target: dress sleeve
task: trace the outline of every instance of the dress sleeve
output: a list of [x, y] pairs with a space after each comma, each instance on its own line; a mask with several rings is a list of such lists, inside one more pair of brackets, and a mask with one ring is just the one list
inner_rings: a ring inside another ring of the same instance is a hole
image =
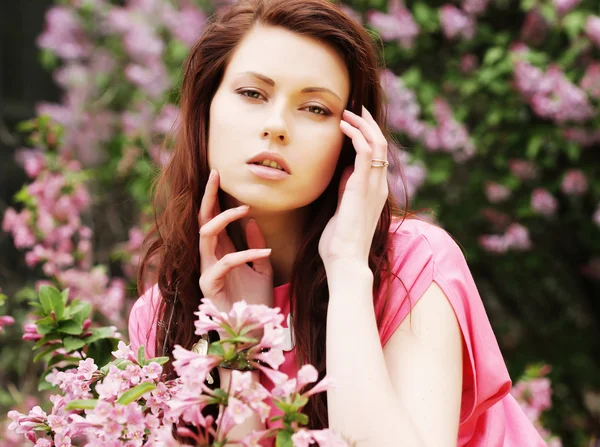
[[375, 308], [381, 323], [379, 329], [383, 347], [430, 285], [434, 282], [440, 287], [447, 297], [454, 311], [461, 330], [463, 341], [463, 388], [460, 422], [464, 422], [471, 417], [475, 418], [504, 397], [510, 391], [511, 385], [510, 377], [478, 291], [461, 249], [447, 232], [440, 228], [422, 221], [404, 221], [393, 237], [394, 259], [392, 263], [393, 270], [403, 283], [392, 277], [389, 296], [385, 296], [383, 288], [378, 302], [383, 303]]
[[157, 308], [161, 301], [160, 296], [160, 292], [157, 284], [145, 291], [145, 293], [134, 303], [129, 316], [128, 328], [131, 348], [136, 353], [141, 345], [145, 345], [146, 355], [147, 358], [155, 357], [156, 329]]

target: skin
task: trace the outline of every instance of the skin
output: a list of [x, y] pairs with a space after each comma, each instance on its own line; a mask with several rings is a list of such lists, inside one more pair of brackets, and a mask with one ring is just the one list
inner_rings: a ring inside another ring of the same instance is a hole
[[[208, 183], [199, 214], [201, 271], [200, 288], [227, 312], [236, 296], [250, 303], [272, 304], [272, 287], [288, 281], [306, 216], [306, 206], [319, 196], [330, 182], [346, 134], [356, 151], [355, 165], [344, 172], [339, 187], [338, 206], [319, 241], [319, 253], [326, 269], [329, 297], [326, 341], [328, 374], [334, 378], [337, 386], [327, 392], [330, 427], [359, 446], [456, 446], [462, 386], [462, 342], [460, 328], [446, 294], [433, 282], [386, 344], [382, 349], [373, 308], [373, 274], [368, 265], [368, 255], [376, 226], [388, 193], [386, 168], [372, 168], [371, 159], [387, 159], [387, 141], [367, 109], [359, 116], [344, 110], [349, 90], [349, 79], [342, 61], [333, 50], [316, 41], [279, 28], [256, 28], [242, 41], [233, 56], [211, 106], [209, 136], [209, 164], [215, 171]], [[285, 180], [274, 182], [253, 177], [247, 170], [246, 160], [264, 150], [278, 151], [288, 160], [293, 174]], [[230, 438], [240, 439], [252, 430], [264, 428], [256, 416], [235, 427]], [[275, 81], [274, 87], [239, 72], [251, 70], [265, 74]], [[299, 94], [307, 86], [331, 88], [342, 100], [325, 93]], [[312, 116], [309, 106], [326, 107], [334, 114], [330, 117]], [[260, 91], [253, 100], [236, 94], [243, 87]], [[220, 369], [221, 385], [227, 387], [231, 372]], [[223, 192], [223, 212], [217, 196], [220, 188]]]
[[[224, 209], [244, 204], [251, 206], [248, 214], [228, 228], [236, 249], [245, 249], [243, 229], [251, 216], [255, 220], [272, 252], [270, 257], [274, 272], [275, 286], [289, 282], [291, 270], [306, 217], [306, 206], [323, 193], [332, 178], [341, 149], [344, 135], [340, 128], [340, 121], [349, 96], [350, 82], [344, 62], [334, 50], [315, 40], [300, 36], [283, 28], [267, 27], [256, 27], [241, 42], [232, 56], [210, 108], [209, 146], [209, 166], [219, 172], [221, 190], [225, 192]], [[259, 179], [247, 169], [246, 160], [263, 151], [276, 151], [286, 159], [293, 174], [282, 182]], [[312, 86], [329, 88], [332, 92], [300, 93], [303, 88]], [[274, 86], [246, 72], [252, 71], [265, 75], [275, 82]]]

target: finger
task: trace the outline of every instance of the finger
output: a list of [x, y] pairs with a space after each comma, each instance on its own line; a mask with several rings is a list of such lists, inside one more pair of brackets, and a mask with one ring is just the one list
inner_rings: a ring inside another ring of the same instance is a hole
[[198, 228], [200, 228], [214, 217], [215, 202], [218, 202], [217, 198], [218, 186], [218, 175], [216, 170], [211, 170], [209, 178], [205, 187], [205, 191], [201, 202], [198, 219]]
[[345, 110], [343, 118], [350, 124], [355, 127], [359, 129], [363, 134], [368, 143], [372, 146], [376, 144], [381, 138], [376, 132], [374, 128], [372, 123], [367, 121], [364, 116], [359, 116], [355, 114], [349, 110]]
[[353, 173], [353, 169], [350, 165], [349, 167], [345, 168], [341, 176], [340, 181], [338, 192], [338, 200], [337, 204], [336, 213], [338, 213], [344, 194], [348, 180], [352, 174]]
[[351, 139], [357, 154], [356, 156], [354, 173], [357, 177], [360, 183], [366, 183], [370, 174], [372, 154], [372, 149], [368, 143], [360, 130], [354, 127], [347, 122], [343, 120], [340, 123], [341, 130]]
[[374, 140], [372, 144], [373, 152], [373, 158], [384, 160], [388, 161], [388, 144], [387, 140], [380, 127], [371, 114], [363, 104], [362, 109], [362, 118], [370, 125], [369, 130], [373, 136]]
[[201, 288], [206, 287], [208, 291], [215, 283], [217, 283], [222, 280], [231, 270], [257, 260], [270, 256], [271, 249], [254, 249], [231, 253], [224, 256], [209, 270], [200, 277]]
[[239, 207], [226, 210], [215, 217], [201, 227], [199, 233], [199, 246], [202, 270], [213, 265], [216, 261], [216, 250], [220, 233], [224, 231], [228, 224], [244, 216], [249, 212], [249, 208], [246, 204]]
[[[254, 219], [250, 219], [246, 227], [246, 236], [247, 244], [249, 249], [262, 249], [266, 248], [266, 241], [262, 232], [258, 224]], [[254, 261], [252, 266], [255, 271], [262, 274], [272, 274], [272, 266], [269, 258], [261, 258]]]

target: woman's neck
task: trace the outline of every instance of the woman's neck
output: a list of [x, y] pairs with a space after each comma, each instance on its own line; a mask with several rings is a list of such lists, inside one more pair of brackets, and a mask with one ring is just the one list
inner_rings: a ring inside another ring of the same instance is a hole
[[[307, 213], [307, 208], [275, 213], [258, 210], [251, 207], [249, 216], [232, 223], [227, 227], [227, 231], [234, 245], [239, 252], [248, 248], [246, 240], [245, 228], [250, 218], [254, 219], [258, 225], [266, 241], [266, 247], [272, 249], [270, 259], [273, 270], [273, 286], [276, 287], [290, 282], [291, 278], [293, 265], [302, 242], [305, 220]], [[221, 208], [222, 210], [241, 205], [229, 197], [224, 197]]]

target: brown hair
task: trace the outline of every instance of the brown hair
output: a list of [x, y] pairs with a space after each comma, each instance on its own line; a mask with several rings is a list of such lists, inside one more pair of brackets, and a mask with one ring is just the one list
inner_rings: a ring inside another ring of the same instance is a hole
[[[164, 325], [158, 323], [156, 351], [159, 356], [164, 342], [170, 352], [176, 343], [189, 349], [196, 341], [193, 320], [202, 296], [198, 283], [200, 268], [197, 215], [209, 173], [207, 149], [209, 109], [233, 51], [248, 32], [256, 25], [278, 26], [318, 40], [336, 50], [345, 61], [351, 82], [349, 99], [346, 108], [360, 115], [363, 104], [369, 110], [386, 135], [383, 94], [379, 79], [378, 47], [367, 31], [329, 0], [243, 0], [211, 18], [200, 40], [193, 46], [186, 62], [181, 90], [181, 116], [172, 159], [157, 180], [154, 200], [155, 222], [144, 243], [146, 250], [142, 259], [138, 279], [140, 294], [150, 263], [156, 260], [158, 286], [162, 297], [159, 313], [171, 306], [168, 313], [174, 312], [175, 318], [165, 339]], [[325, 270], [318, 252], [318, 242], [324, 228], [335, 212], [340, 178], [344, 168], [354, 164], [355, 151], [350, 140], [345, 138], [337, 167], [331, 182], [321, 196], [310, 205], [311, 217], [293, 268], [290, 290], [291, 309], [299, 364], [310, 363], [316, 367], [321, 378], [325, 373], [325, 345], [328, 290]], [[383, 277], [390, 281], [389, 234], [392, 217], [401, 215], [401, 210], [390, 197], [383, 208], [369, 254], [369, 265], [374, 273], [374, 298], [378, 293]], [[328, 427], [326, 393], [320, 393], [312, 397], [305, 409], [311, 428]], [[398, 160], [391, 158], [391, 164], [399, 168]], [[173, 300], [176, 285], [179, 298]]]

